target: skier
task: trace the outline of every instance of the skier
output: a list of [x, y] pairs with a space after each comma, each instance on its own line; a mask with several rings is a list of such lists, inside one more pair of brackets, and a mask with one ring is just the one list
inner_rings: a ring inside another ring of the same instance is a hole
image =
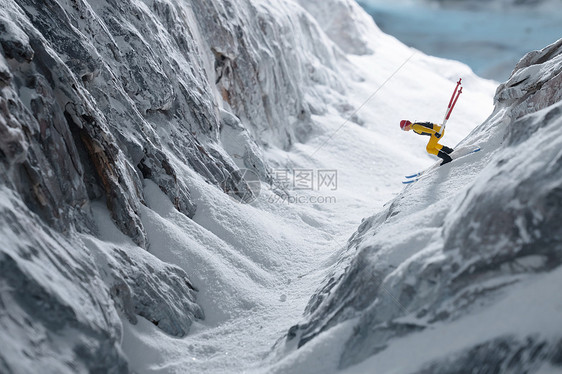
[[453, 149], [438, 143], [440, 139], [444, 134], [444, 130], [441, 132], [441, 126], [428, 122], [417, 122], [413, 123], [408, 120], [402, 120], [399, 125], [403, 131], [408, 131], [413, 130], [416, 134], [430, 136], [426, 149], [428, 153], [438, 156], [443, 160], [441, 164], [442, 165], [452, 161], [452, 157], [448, 155], [453, 152]]

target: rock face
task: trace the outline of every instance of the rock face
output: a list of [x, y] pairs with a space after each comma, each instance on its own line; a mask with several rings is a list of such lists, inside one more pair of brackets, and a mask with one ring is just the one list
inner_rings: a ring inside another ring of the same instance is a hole
[[[260, 146], [290, 147], [294, 142], [306, 139], [312, 129], [310, 115], [328, 110], [325, 89], [344, 93], [337, 66], [345, 58], [306, 11], [292, 0], [269, 4], [256, 0], [191, 1], [153, 0], [144, 1], [32, 0], [0, 0], [0, 201], [1, 207], [0, 290], [0, 372], [13, 372], [127, 372], [127, 363], [119, 347], [121, 331], [118, 311], [134, 323], [140, 314], [171, 335], [184, 336], [193, 321], [204, 316], [195, 299], [195, 290], [184, 271], [150, 256], [150, 245], [138, 211], [144, 203], [143, 180], [150, 179], [168, 196], [178, 211], [191, 218], [198, 207], [187, 186], [192, 179], [178, 170], [191, 169], [208, 183], [229, 192], [227, 177], [238, 167], [252, 168], [265, 182], [270, 179], [267, 163], [261, 158]], [[120, 247], [96, 240], [99, 231], [90, 209], [93, 201], [104, 201], [116, 226], [138, 246]]]
[[97, 269], [88, 250], [44, 225], [37, 216], [33, 215], [14, 193], [2, 187], [0, 225], [3, 242], [0, 258], [0, 307], [2, 311], [0, 318], [2, 350], [0, 364], [3, 373], [62, 372], [86, 372], [90, 371], [111, 372], [127, 372], [127, 363], [119, 347], [121, 336], [121, 324], [106, 287], [97, 273]]
[[[482, 145], [484, 155], [461, 159], [428, 175], [407, 189], [378, 214], [365, 220], [349, 241], [333, 274], [310, 300], [304, 323], [291, 327], [287, 339], [301, 346], [325, 331], [347, 320], [358, 320], [341, 356], [340, 367], [348, 367], [375, 355], [381, 355], [400, 338], [423, 336], [436, 329], [441, 332], [431, 346], [444, 348], [440, 355], [428, 351], [426, 359], [406, 372], [436, 373], [471, 372], [533, 372], [543, 365], [561, 366], [562, 338], [557, 314], [541, 313], [560, 300], [542, 285], [561, 279], [562, 269], [562, 153], [562, 95], [562, 39], [540, 51], [532, 52], [523, 58], [508, 81], [497, 89], [495, 112], [463, 142]], [[516, 308], [516, 300], [527, 300], [531, 294], [545, 304], [535, 309]], [[453, 331], [463, 331], [448, 343], [459, 348], [449, 353], [447, 343], [439, 344]], [[483, 332], [476, 341], [472, 340], [471, 329]], [[469, 324], [471, 314], [481, 316], [477, 324]], [[502, 323], [514, 317], [518, 324]]]
[[[277, 4], [278, 9], [243, 0], [236, 2], [187, 2], [150, 1], [142, 6], [134, 2], [55, 2], [45, 11], [39, 1], [4, 1], [1, 21], [3, 58], [0, 62], [0, 76], [3, 87], [2, 106], [2, 150], [10, 164], [7, 176], [19, 190], [34, 210], [62, 228], [71, 216], [87, 215], [79, 209], [90, 199], [105, 197], [116, 223], [141, 246], [146, 246], [146, 235], [138, 217], [138, 207], [142, 202], [142, 178], [153, 179], [181, 211], [191, 217], [196, 208], [189, 191], [170, 159], [172, 155], [201, 174], [212, 184], [221, 185], [235, 165], [217, 146], [221, 127], [230, 123], [221, 113], [221, 106], [239, 118], [241, 132], [248, 126], [251, 134], [259, 133], [259, 143], [289, 147], [292, 142], [306, 138], [311, 108], [318, 113], [326, 109], [313, 85], [322, 84], [343, 92], [336, 70], [337, 51], [306, 12], [290, 1]], [[245, 160], [248, 165], [260, 157], [249, 140]], [[292, 16], [287, 20], [275, 18], [276, 11]], [[266, 167], [262, 165], [257, 171], [267, 180]], [[59, 212], [53, 207], [57, 204], [64, 208]], [[290, 53], [294, 49], [307, 53]]]
[[163, 263], [139, 247], [131, 247], [128, 254], [121, 248], [114, 248], [87, 235], [82, 238], [75, 234], [64, 235], [50, 228], [28, 209], [14, 192], [2, 186], [0, 204], [0, 225], [3, 244], [0, 256], [0, 307], [2, 311], [0, 317], [2, 353], [0, 362], [3, 373], [18, 372], [127, 372], [127, 362], [121, 351], [121, 324], [117, 311], [122, 312], [132, 323], [136, 323], [137, 315], [143, 316], [169, 334], [179, 336], [186, 335], [194, 319], [203, 317], [203, 312], [195, 302], [194, 290], [185, 272], [177, 267]]

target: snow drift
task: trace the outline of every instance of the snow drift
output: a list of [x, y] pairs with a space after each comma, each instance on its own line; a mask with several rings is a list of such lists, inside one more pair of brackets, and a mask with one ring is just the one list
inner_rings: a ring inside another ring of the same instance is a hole
[[[301, 347], [321, 339], [341, 347], [332, 351], [340, 355], [339, 367], [357, 373], [368, 371], [406, 373], [492, 372], [496, 373], [533, 372], [562, 366], [561, 300], [556, 288], [562, 279], [562, 193], [562, 101], [562, 39], [542, 50], [529, 53], [519, 62], [509, 80], [497, 88], [494, 113], [460, 144], [479, 144], [484, 150], [434, 170], [407, 188], [381, 212], [364, 220], [343, 251], [333, 273], [310, 300], [304, 321], [292, 327], [287, 336], [287, 343]], [[326, 332], [347, 322], [348, 333], [331, 334]], [[343, 342], [335, 343], [342, 336], [346, 337]], [[396, 360], [404, 354], [409, 358]]]

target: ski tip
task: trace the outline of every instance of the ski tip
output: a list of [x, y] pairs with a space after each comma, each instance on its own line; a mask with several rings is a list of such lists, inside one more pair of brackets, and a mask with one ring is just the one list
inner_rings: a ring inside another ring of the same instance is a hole
[[421, 172], [414, 174], [405, 176], [405, 178], [409, 178], [407, 179], [414, 178], [420, 176], [421, 176]]

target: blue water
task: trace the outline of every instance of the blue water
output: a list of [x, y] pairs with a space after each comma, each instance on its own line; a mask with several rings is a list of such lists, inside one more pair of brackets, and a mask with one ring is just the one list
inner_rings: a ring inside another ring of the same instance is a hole
[[431, 55], [462, 61], [468, 65], [480, 76], [500, 81], [505, 81], [520, 58], [529, 51], [540, 49], [562, 37], [562, 6], [551, 8], [549, 11], [517, 8], [505, 10], [480, 10], [443, 8], [415, 3], [403, 3], [399, 1], [359, 0], [358, 2], [373, 18], [379, 27], [385, 32], [396, 37], [404, 43]]

